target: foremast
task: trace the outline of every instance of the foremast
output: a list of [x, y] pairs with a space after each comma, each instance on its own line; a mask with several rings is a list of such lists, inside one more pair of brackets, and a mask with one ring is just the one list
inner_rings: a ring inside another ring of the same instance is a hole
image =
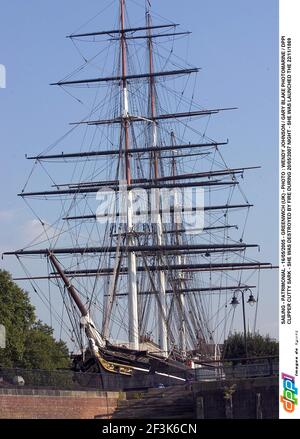
[[[146, 27], [148, 27], [147, 35], [148, 35], [147, 41], [149, 62], [149, 115], [151, 120], [150, 124], [151, 134], [151, 143], [150, 147], [153, 148], [152, 159], [154, 181], [159, 179], [159, 151], [156, 151], [158, 136], [158, 123], [156, 119], [155, 85], [153, 52], [151, 29], [152, 25], [150, 11], [147, 7], [146, 12]], [[164, 270], [157, 273], [158, 281], [158, 313], [157, 317], [158, 321], [158, 341], [161, 352], [164, 356], [168, 356], [168, 344], [167, 321], [166, 296], [166, 278]], [[152, 200], [154, 211], [157, 212], [154, 225], [156, 238], [156, 244], [160, 246], [163, 244], [163, 238], [162, 217], [160, 211], [161, 208], [159, 190], [155, 188], [154, 193], [154, 199]], [[159, 255], [156, 260], [158, 264], [163, 263], [163, 261]]]
[[[122, 91], [122, 116], [123, 122], [121, 125], [121, 139], [124, 138], [125, 146], [125, 169], [127, 189], [131, 184], [131, 175], [129, 149], [129, 112], [128, 97], [127, 82], [126, 78], [127, 74], [127, 56], [125, 28], [125, 0], [120, 0], [120, 26], [121, 32], [120, 37], [121, 53], [122, 75], [121, 87]], [[129, 339], [130, 347], [136, 350], [139, 350], [139, 332], [138, 309], [137, 286], [136, 251], [128, 251], [128, 301], [129, 323]], [[135, 240], [133, 226], [133, 221], [132, 190], [126, 190], [127, 200], [127, 232], [126, 236], [127, 244], [129, 248], [135, 245]]]

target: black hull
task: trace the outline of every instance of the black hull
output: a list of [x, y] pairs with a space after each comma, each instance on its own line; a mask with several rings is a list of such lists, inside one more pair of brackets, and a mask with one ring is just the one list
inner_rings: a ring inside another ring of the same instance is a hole
[[124, 349], [118, 350], [106, 350], [101, 353], [102, 358], [113, 364], [120, 364], [132, 369], [130, 374], [125, 374], [109, 371], [98, 361], [87, 352], [85, 361], [83, 361], [82, 356], [76, 356], [73, 360], [73, 370], [77, 372], [82, 372], [82, 374], [76, 374], [77, 378], [82, 386], [94, 387], [101, 390], [107, 390], [124, 391], [134, 389], [136, 390], [182, 384], [190, 380], [193, 376], [193, 371], [181, 362], [168, 359], [168, 360], [148, 354], [147, 352], [137, 352]]

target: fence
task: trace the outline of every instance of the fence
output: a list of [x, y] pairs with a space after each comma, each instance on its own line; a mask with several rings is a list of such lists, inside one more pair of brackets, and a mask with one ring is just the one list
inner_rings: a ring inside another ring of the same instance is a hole
[[260, 362], [259, 361], [253, 362], [246, 362], [243, 364], [232, 362], [229, 364], [223, 364], [214, 366], [206, 364], [201, 367], [195, 369], [195, 377], [197, 381], [236, 379], [261, 377], [276, 376], [279, 374], [279, 365], [278, 358], [270, 358]]
[[31, 388], [42, 388], [66, 390], [123, 390], [144, 389], [154, 387], [164, 387], [175, 385], [183, 384], [187, 382], [216, 381], [260, 377], [277, 376], [279, 368], [278, 363], [278, 358], [271, 358], [266, 360], [243, 364], [204, 364], [194, 369], [185, 370], [179, 371], [174, 377], [174, 368], [172, 374], [155, 372], [153, 373], [137, 373], [132, 376], [125, 376], [108, 373], [102, 374], [98, 373], [78, 372], [74, 372], [70, 370], [57, 370], [51, 371], [14, 368], [14, 369], [0, 368], [0, 388], [24, 387]]

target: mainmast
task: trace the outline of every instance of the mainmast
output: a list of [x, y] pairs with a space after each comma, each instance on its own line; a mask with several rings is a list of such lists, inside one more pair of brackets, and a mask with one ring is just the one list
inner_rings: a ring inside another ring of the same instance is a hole
[[[131, 175], [129, 149], [129, 116], [128, 95], [126, 75], [127, 75], [127, 55], [125, 27], [125, 0], [120, 0], [120, 15], [121, 33], [120, 37], [122, 65], [122, 79], [121, 83], [122, 93], [122, 116], [123, 122], [121, 125], [121, 139], [124, 138], [125, 144], [125, 162], [126, 184], [128, 188], [131, 184]], [[129, 342], [132, 348], [138, 350], [139, 348], [139, 330], [138, 313], [137, 290], [136, 259], [136, 253], [133, 251], [128, 251], [128, 301], [129, 323]], [[130, 247], [135, 245], [135, 240], [133, 232], [133, 222], [132, 191], [127, 189], [127, 245]]]
[[[158, 128], [156, 118], [155, 85], [154, 71], [153, 52], [151, 32], [151, 18], [149, 9], [147, 7], [146, 12], [146, 26], [149, 28], [147, 32], [148, 36], [147, 40], [149, 60], [149, 106], [151, 122], [151, 142], [150, 146], [154, 149], [152, 153], [153, 172], [154, 180], [159, 179], [158, 153], [155, 149], [157, 146]], [[165, 272], [161, 271], [157, 273], [158, 279], [158, 338], [160, 349], [164, 355], [168, 355], [167, 321], [166, 310], [166, 285]], [[154, 226], [156, 230], [157, 245], [162, 245], [163, 241], [162, 218], [159, 212], [160, 208], [160, 198], [159, 191], [157, 188], [154, 192], [155, 196], [151, 203], [154, 203], [154, 210], [159, 213], [156, 216], [156, 223]], [[163, 262], [158, 255], [158, 263]]]
[[[185, 309], [185, 297], [183, 291], [183, 281], [184, 273], [180, 272], [175, 280], [175, 284], [176, 298], [178, 303], [179, 325], [179, 347], [183, 357], [185, 357], [187, 348], [186, 343], [186, 332]], [[182, 239], [180, 231], [180, 225], [177, 219], [178, 213], [176, 216], [176, 212], [173, 212], [173, 226], [175, 234], [175, 244], [178, 245], [182, 244]], [[172, 163], [172, 174], [174, 178], [174, 182], [176, 179], [177, 169], [176, 156], [177, 152], [175, 148], [173, 152]], [[185, 261], [185, 256], [179, 254], [175, 256], [175, 264], [181, 265]], [[171, 144], [175, 147], [175, 135], [173, 131], [171, 133]], [[178, 202], [177, 197], [177, 193], [175, 190], [174, 197], [174, 205], [177, 205]]]

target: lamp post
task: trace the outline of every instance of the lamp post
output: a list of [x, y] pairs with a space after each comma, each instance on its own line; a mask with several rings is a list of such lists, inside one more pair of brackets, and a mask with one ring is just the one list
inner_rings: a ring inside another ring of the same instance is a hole
[[245, 310], [245, 306], [244, 293], [248, 291], [249, 293], [249, 297], [247, 303], [251, 306], [253, 306], [256, 302], [256, 300], [252, 293], [252, 291], [248, 288], [244, 289], [239, 289], [234, 292], [232, 299], [230, 303], [233, 307], [236, 307], [239, 303], [237, 296], [237, 292], [241, 292], [242, 298], [242, 305], [243, 317], [244, 337], [244, 342], [245, 352], [246, 358], [248, 358], [247, 339], [246, 321]]

